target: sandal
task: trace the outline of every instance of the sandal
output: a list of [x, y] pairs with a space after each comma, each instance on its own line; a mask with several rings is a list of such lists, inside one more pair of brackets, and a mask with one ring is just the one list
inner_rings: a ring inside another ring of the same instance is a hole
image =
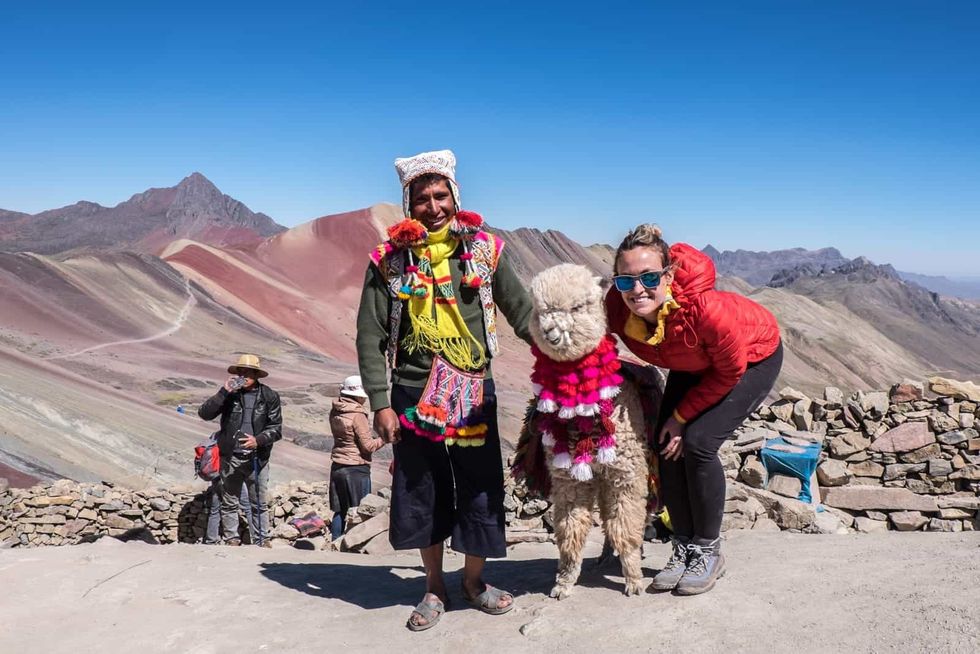
[[[468, 597], [464, 587], [463, 592], [463, 596], [470, 605], [485, 613], [492, 615], [500, 615], [508, 612], [514, 608], [515, 602], [512, 594], [506, 591], [493, 587], [485, 583], [485, 591], [474, 597]], [[511, 597], [511, 603], [504, 607], [499, 607], [499, 600], [505, 597]]]
[[[413, 632], [417, 632], [426, 630], [436, 625], [446, 611], [448, 602], [445, 603], [437, 599], [434, 601], [423, 597], [422, 601], [413, 609], [413, 613], [406, 623], [406, 627]], [[422, 619], [426, 620], [425, 624], [418, 624], [413, 622], [412, 616], [417, 613]]]

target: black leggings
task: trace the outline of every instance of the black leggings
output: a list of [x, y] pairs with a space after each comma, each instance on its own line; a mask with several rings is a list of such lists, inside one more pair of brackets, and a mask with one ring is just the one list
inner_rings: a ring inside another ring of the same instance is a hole
[[[659, 464], [664, 502], [668, 510], [673, 531], [679, 538], [693, 538], [706, 541], [718, 538], [724, 511], [726, 479], [717, 453], [721, 446], [753, 411], [757, 409], [772, 388], [781, 369], [783, 352], [781, 343], [774, 353], [765, 359], [749, 366], [735, 387], [721, 400], [686, 424], [683, 439], [684, 452], [681, 460], [669, 461], [661, 456]], [[688, 391], [700, 381], [700, 375], [681, 371], [671, 371], [668, 376], [658, 422], [657, 433]]]

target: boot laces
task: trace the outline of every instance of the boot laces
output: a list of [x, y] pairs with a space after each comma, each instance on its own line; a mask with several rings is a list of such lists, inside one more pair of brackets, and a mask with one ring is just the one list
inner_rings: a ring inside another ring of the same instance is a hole
[[686, 566], [688, 558], [688, 545], [685, 544], [678, 540], [674, 540], [672, 544], [673, 546], [673, 551], [671, 556], [665, 566], [664, 570], [672, 570], [677, 568]]
[[702, 574], [707, 570], [708, 558], [713, 552], [713, 546], [703, 546], [691, 543], [688, 547], [689, 557], [687, 570], [693, 575], [697, 576]]

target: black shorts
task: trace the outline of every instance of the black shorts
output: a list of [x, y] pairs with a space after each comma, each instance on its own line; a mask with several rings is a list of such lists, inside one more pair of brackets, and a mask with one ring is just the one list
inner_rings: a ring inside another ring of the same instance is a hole
[[[441, 543], [451, 536], [451, 548], [462, 553], [485, 558], [500, 558], [506, 556], [504, 496], [504, 479], [497, 420], [497, 410], [493, 380], [487, 380], [483, 389], [488, 430], [485, 445], [477, 447], [448, 446], [444, 443], [436, 443], [402, 427], [401, 439], [393, 448], [394, 459], [389, 538], [393, 547], [398, 550], [422, 548]], [[418, 404], [423, 388], [394, 385], [391, 394], [391, 406], [400, 417], [406, 409]]]

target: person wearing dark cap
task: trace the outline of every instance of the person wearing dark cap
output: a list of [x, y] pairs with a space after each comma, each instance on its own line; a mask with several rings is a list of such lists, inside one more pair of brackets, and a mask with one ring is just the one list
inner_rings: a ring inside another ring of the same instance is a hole
[[270, 547], [268, 503], [269, 462], [273, 444], [282, 437], [281, 401], [278, 394], [259, 380], [268, 376], [256, 355], [244, 354], [227, 370], [231, 375], [217, 392], [200, 406], [198, 413], [201, 418], [210, 421], [220, 416], [218, 443], [221, 460], [221, 522], [226, 545], [241, 545], [238, 535], [239, 500], [243, 484], [247, 486], [251, 506], [252, 532], [256, 535], [255, 544]]

